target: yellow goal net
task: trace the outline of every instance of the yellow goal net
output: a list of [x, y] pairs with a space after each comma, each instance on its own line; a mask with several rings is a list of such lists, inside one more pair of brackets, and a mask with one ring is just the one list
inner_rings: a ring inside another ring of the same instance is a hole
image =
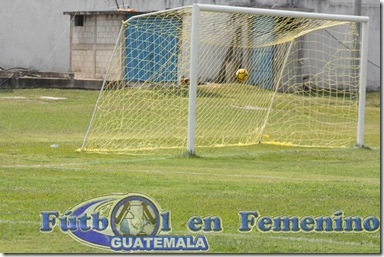
[[[83, 150], [99, 152], [121, 152], [173, 148], [194, 152], [194, 148], [247, 145], [262, 143], [322, 147], [347, 147], [355, 145], [358, 125], [359, 91], [361, 80], [361, 59], [360, 55], [361, 41], [357, 28], [358, 21], [340, 18], [330, 19], [316, 14], [308, 17], [285, 11], [265, 12], [259, 9], [229, 7], [217, 8], [195, 7], [187, 7], [135, 16], [123, 23], [83, 146]], [[248, 73], [246, 78], [237, 76], [239, 69]]]

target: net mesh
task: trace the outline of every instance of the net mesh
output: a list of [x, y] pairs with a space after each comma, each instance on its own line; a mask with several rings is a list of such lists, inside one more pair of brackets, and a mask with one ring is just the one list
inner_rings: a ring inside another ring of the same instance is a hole
[[[355, 52], [359, 47], [355, 23], [320, 20], [226, 13], [215, 13], [201, 11], [199, 22], [199, 41], [195, 147], [207, 147], [269, 143], [290, 145], [340, 147], [353, 145], [356, 137], [357, 124], [358, 76], [359, 65]], [[82, 150], [95, 151], [129, 151], [168, 148], [185, 149], [187, 137], [189, 90], [192, 7], [134, 17], [127, 21], [122, 27]], [[247, 69], [249, 76], [245, 82], [237, 80], [235, 74], [239, 68]]]

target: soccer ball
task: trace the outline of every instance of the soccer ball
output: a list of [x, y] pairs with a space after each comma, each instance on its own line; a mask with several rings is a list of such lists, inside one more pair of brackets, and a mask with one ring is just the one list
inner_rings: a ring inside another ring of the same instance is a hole
[[236, 74], [236, 78], [240, 81], [242, 81], [242, 82], [247, 80], [248, 78], [248, 71], [246, 69], [240, 68], [242, 69], [237, 70]]

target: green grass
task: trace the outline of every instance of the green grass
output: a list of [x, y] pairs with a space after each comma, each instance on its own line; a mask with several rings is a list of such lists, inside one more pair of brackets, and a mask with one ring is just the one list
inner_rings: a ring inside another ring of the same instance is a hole
[[[221, 216], [223, 224], [223, 233], [206, 233], [211, 253], [380, 253], [380, 233], [303, 233], [261, 233], [257, 231], [242, 234], [237, 231], [239, 224], [238, 211], [257, 210], [261, 215], [276, 216], [308, 216], [331, 215], [339, 209], [347, 216], [380, 216], [380, 94], [368, 93], [367, 98], [365, 144], [372, 149], [348, 148], [341, 149], [288, 147], [268, 145], [259, 145], [243, 147], [206, 148], [200, 158], [187, 158], [176, 155], [158, 154], [154, 152], [128, 155], [116, 154], [99, 154], [75, 152], [81, 145], [99, 92], [91, 91], [32, 89], [0, 93], [0, 207], [0, 252], [88, 253], [107, 252], [80, 244], [57, 228], [51, 233], [40, 233], [40, 211], [55, 210], [62, 212], [85, 200], [118, 192], [127, 193], [135, 192], [150, 195], [159, 203], [162, 209], [171, 211], [172, 221], [172, 235], [191, 235], [185, 225], [191, 216]], [[40, 96], [66, 97], [66, 100], [43, 100]], [[26, 99], [6, 99], [10, 96], [24, 96]], [[59, 144], [52, 149], [51, 144]]]

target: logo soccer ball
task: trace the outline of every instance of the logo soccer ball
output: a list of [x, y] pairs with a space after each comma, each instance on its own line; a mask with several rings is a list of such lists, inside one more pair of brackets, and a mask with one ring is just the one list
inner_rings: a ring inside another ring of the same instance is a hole
[[243, 69], [239, 69], [236, 73], [236, 78], [240, 81], [246, 81], [248, 78], [248, 72], [247, 70], [242, 68]]

